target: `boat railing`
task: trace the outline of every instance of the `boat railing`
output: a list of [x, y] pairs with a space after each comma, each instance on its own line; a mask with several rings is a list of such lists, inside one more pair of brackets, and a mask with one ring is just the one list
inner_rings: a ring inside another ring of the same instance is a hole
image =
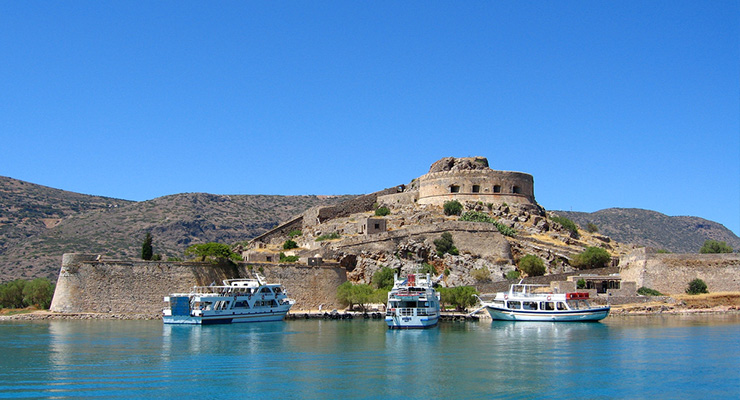
[[390, 308], [387, 312], [387, 316], [421, 316], [436, 315], [436, 308]]

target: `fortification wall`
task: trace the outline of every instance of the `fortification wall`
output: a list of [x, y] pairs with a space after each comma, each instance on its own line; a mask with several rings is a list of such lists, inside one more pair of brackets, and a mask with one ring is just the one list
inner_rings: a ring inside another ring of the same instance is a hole
[[[173, 292], [188, 292], [192, 286], [207, 285], [215, 282], [220, 284], [224, 279], [251, 277], [248, 265], [220, 266], [204, 263], [186, 263], [145, 261], [99, 260], [97, 255], [83, 254], [65, 254], [50, 309], [55, 312], [69, 313], [90, 312], [99, 313], [160, 315], [165, 305], [163, 298]], [[293, 310], [317, 308], [320, 303], [326, 308], [338, 306], [335, 295], [337, 287], [347, 280], [345, 270], [339, 267], [267, 264], [250, 264], [254, 268], [262, 268], [267, 281], [282, 283], [291, 297], [297, 300]]]
[[725, 254], [667, 254], [655, 253], [643, 248], [634, 251], [621, 259], [619, 267], [623, 281], [634, 281], [637, 287], [647, 287], [666, 294], [679, 294], [684, 293], [690, 281], [697, 278], [701, 279], [707, 284], [709, 292], [740, 291], [740, 254], [735, 253]]
[[419, 178], [419, 189], [418, 204], [442, 204], [446, 201], [454, 199], [465, 201], [489, 203], [522, 203], [535, 204], [534, 191], [534, 181], [532, 175], [520, 172], [504, 171], [499, 171], [488, 169], [476, 169], [472, 170], [463, 170], [432, 172], [426, 174]]

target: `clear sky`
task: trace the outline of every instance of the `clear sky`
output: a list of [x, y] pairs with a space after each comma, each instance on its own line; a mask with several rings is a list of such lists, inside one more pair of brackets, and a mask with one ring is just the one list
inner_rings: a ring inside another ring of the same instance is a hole
[[714, 220], [740, 234], [740, 1], [645, 1], [403, 1], [217, 1], [0, 1], [0, 175], [71, 191], [139, 201], [182, 192], [225, 194], [362, 194], [405, 183], [427, 172], [430, 165], [442, 157], [486, 156], [493, 169], [521, 171], [534, 175], [536, 200], [546, 208], [591, 212], [610, 207], [645, 208], [671, 215], [692, 215]]

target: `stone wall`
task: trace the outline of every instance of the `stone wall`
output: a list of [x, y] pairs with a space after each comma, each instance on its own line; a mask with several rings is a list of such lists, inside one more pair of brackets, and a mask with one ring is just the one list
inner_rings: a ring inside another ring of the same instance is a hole
[[[251, 277], [248, 265], [220, 266], [204, 263], [162, 262], [150, 261], [100, 260], [98, 255], [80, 254], [64, 254], [54, 296], [50, 309], [55, 312], [70, 313], [88, 312], [101, 313], [159, 315], [165, 305], [163, 298], [173, 292], [187, 292], [194, 286], [208, 285], [214, 282], [219, 284], [225, 279]], [[294, 310], [317, 308], [321, 303], [325, 308], [337, 308], [336, 290], [339, 285], [347, 280], [346, 271], [338, 266], [310, 266], [291, 264], [267, 264], [249, 264], [254, 268], [262, 268], [267, 281], [281, 283], [296, 302]]]
[[647, 287], [666, 294], [679, 294], [684, 293], [690, 281], [697, 278], [701, 279], [707, 284], [709, 292], [740, 291], [740, 254], [735, 253], [727, 254], [665, 254], [652, 252], [648, 249], [643, 248], [634, 251], [622, 259], [619, 265], [622, 281], [634, 281], [637, 287]]

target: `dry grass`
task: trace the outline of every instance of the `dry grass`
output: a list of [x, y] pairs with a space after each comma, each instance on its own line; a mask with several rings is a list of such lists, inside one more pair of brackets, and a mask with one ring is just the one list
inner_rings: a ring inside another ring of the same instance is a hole
[[708, 308], [722, 306], [740, 306], [740, 292], [716, 292], [718, 293], [713, 293], [694, 295], [690, 295], [686, 294], [675, 296], [676, 299], [684, 302], [688, 308]]

